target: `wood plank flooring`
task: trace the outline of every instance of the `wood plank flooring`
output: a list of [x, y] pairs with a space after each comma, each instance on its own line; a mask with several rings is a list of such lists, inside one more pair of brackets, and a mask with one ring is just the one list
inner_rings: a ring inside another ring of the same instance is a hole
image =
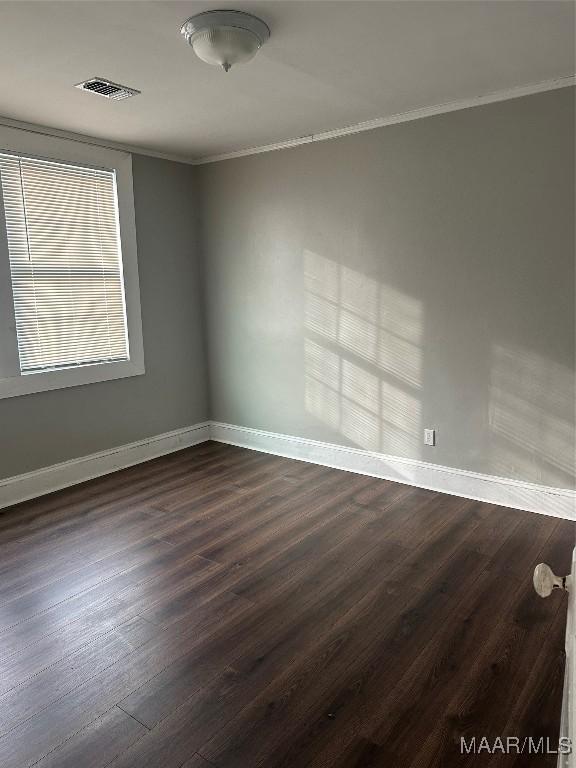
[[525, 736], [557, 738], [564, 668], [565, 594], [556, 593], [543, 601], [532, 592], [531, 573], [536, 562], [547, 560], [559, 574], [569, 571], [575, 524], [214, 443], [207, 443], [7, 510], [0, 517], [0, 767], [9, 768], [282, 768], [409, 768], [556, 765], [553, 755], [460, 754], [460, 738]]

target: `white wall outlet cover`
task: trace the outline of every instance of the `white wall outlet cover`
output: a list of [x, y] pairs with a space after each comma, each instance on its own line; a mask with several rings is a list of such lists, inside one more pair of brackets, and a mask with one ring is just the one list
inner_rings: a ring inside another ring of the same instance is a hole
[[424, 444], [431, 446], [435, 446], [436, 442], [435, 437], [435, 429], [424, 429]]

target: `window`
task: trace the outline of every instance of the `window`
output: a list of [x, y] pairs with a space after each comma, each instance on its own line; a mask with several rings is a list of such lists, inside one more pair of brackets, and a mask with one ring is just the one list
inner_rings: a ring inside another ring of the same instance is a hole
[[[88, 146], [75, 147], [75, 155], [108, 155], [109, 167], [68, 159], [14, 151], [0, 143], [0, 187], [4, 224], [5, 249], [0, 248], [0, 257], [9, 263], [0, 266], [0, 282], [9, 274], [13, 321], [0, 337], [0, 397], [88, 383], [144, 373], [134, 232], [131, 175], [131, 157], [125, 154]], [[74, 142], [35, 135], [37, 141], [70, 144]], [[7, 296], [5, 289], [0, 295], [0, 302]]]
[[47, 161], [0, 154], [0, 168], [6, 223], [21, 373], [34, 373], [44, 370], [129, 359], [114, 172]]

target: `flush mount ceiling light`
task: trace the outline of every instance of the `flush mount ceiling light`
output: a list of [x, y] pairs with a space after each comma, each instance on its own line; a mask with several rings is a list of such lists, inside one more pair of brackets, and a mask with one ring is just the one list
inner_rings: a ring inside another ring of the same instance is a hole
[[253, 58], [261, 46], [268, 40], [270, 33], [268, 26], [260, 19], [245, 12], [225, 10], [211, 10], [193, 16], [182, 25], [181, 32], [200, 59], [209, 64], [220, 66], [227, 72], [234, 64], [246, 62]]

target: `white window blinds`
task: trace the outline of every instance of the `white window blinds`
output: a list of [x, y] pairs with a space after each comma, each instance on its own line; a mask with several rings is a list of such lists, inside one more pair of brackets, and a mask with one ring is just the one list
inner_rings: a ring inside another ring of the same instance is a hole
[[45, 160], [0, 153], [0, 167], [21, 373], [28, 373], [129, 359], [117, 202], [115, 172]]

